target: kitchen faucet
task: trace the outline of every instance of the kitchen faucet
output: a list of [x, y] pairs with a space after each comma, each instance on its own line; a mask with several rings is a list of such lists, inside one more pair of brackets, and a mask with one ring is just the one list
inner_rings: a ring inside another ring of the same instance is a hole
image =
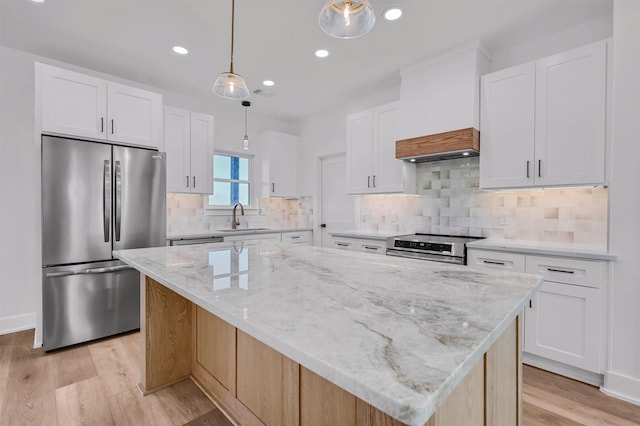
[[237, 220], [236, 211], [237, 207], [240, 206], [241, 210], [241, 215], [244, 215], [244, 209], [242, 204], [238, 202], [233, 206], [232, 223], [231, 225], [232, 229], [237, 229], [237, 226], [241, 224], [240, 223], [238, 219]]

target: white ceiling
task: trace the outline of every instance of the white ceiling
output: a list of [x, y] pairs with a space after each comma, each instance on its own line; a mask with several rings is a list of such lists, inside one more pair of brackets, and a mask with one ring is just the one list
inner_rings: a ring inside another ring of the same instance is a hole
[[[317, 17], [324, 0], [236, 0], [236, 20], [235, 71], [245, 77], [251, 90], [260, 88], [273, 94], [268, 97], [251, 94], [252, 109], [267, 117], [292, 122], [371, 92], [397, 86], [401, 67], [418, 62], [434, 53], [478, 39], [495, 52], [592, 19], [611, 14], [613, 0], [371, 0], [378, 21], [370, 33], [358, 39], [338, 40], [325, 35], [318, 26]], [[46, 0], [43, 4], [27, 0], [0, 0], [0, 44], [135, 81], [204, 99], [208, 102], [233, 102], [215, 98], [210, 89], [218, 73], [228, 70], [229, 58], [231, 0]], [[400, 20], [387, 23], [380, 14], [391, 5], [402, 7], [404, 14]], [[180, 56], [171, 51], [173, 45], [181, 45], [189, 49], [189, 56]], [[320, 47], [332, 52], [328, 58], [321, 60], [312, 54]], [[275, 80], [276, 86], [268, 89], [260, 85], [264, 79]]]

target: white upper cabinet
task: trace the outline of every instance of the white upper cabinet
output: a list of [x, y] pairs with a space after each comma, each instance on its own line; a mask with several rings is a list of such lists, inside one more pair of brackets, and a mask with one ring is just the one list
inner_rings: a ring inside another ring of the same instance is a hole
[[159, 148], [162, 141], [162, 96], [158, 94], [47, 65], [36, 63], [36, 71], [39, 75], [42, 94], [42, 131], [96, 139], [101, 139], [135, 145]]
[[603, 41], [545, 58], [534, 62], [488, 74], [482, 78], [480, 179], [480, 188], [509, 188], [514, 187], [605, 184], [607, 58], [606, 53], [606, 42]]
[[416, 189], [415, 172], [415, 165], [395, 158], [395, 144], [398, 132], [398, 103], [395, 102], [352, 115], [347, 118], [347, 194], [388, 193], [415, 193]]
[[212, 115], [201, 114], [167, 106], [165, 106], [165, 121], [164, 148], [167, 160], [167, 192], [180, 193], [212, 194], [214, 137], [214, 120]]
[[529, 63], [486, 75], [482, 80], [481, 148], [480, 161], [480, 186], [484, 188], [525, 187], [533, 183], [533, 173], [532, 164], [534, 156], [535, 64]]
[[298, 149], [299, 137], [276, 131], [266, 131], [261, 134], [260, 139], [267, 150], [266, 159], [263, 164], [263, 183], [267, 184], [268, 188], [265, 192], [265, 196], [272, 197], [281, 197], [294, 198], [298, 197], [297, 180], [297, 166], [298, 160], [297, 155]]
[[107, 81], [107, 114], [109, 127], [107, 139], [130, 144], [157, 147], [161, 146], [162, 136], [162, 99], [161, 95], [144, 90]]
[[35, 65], [40, 68], [40, 75], [42, 91], [42, 127], [44, 131], [100, 139], [106, 139], [107, 117], [107, 90], [106, 81], [78, 73], [40, 64]]

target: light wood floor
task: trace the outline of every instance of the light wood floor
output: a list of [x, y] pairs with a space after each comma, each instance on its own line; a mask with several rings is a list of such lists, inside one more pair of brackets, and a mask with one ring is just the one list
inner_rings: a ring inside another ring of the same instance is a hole
[[[33, 330], [0, 336], [0, 425], [155, 425], [198, 425], [227, 426], [232, 425], [192, 382], [187, 380], [142, 398], [136, 387], [139, 380], [140, 350], [139, 333], [131, 333], [45, 354], [41, 349], [33, 349]], [[640, 425], [640, 407], [603, 395], [597, 388], [531, 367], [524, 366], [524, 426], [556, 425], [561, 426], [590, 425]]]

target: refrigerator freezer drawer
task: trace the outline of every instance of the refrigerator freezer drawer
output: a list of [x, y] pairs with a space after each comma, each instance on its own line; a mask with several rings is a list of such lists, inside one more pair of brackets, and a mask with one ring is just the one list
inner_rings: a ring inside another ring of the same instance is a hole
[[43, 269], [43, 346], [46, 351], [124, 332], [140, 328], [140, 306], [139, 273], [120, 262], [116, 261]]

